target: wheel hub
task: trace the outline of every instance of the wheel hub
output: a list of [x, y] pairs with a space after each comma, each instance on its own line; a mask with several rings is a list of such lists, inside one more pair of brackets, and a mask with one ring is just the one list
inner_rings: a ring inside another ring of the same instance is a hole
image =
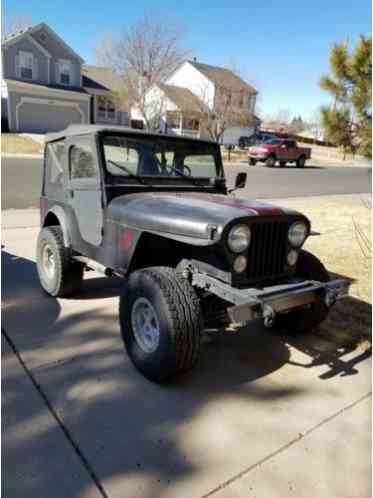
[[53, 277], [55, 273], [55, 265], [56, 265], [54, 252], [49, 244], [45, 244], [43, 248], [42, 257], [43, 267], [45, 271], [45, 272], [49, 278], [53, 278]]
[[158, 319], [155, 311], [152, 305], [148, 299], [141, 297], [134, 302], [131, 313], [131, 322], [132, 328], [136, 341], [142, 350], [147, 353], [153, 353], [157, 348], [159, 343], [160, 329]]

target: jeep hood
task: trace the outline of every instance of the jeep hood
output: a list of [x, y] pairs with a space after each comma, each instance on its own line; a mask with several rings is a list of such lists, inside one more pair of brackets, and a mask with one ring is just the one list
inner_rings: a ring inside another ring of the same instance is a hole
[[[137, 230], [150, 232], [193, 243], [191, 239], [199, 239], [198, 245], [209, 245], [219, 240], [225, 226], [230, 222], [236, 219], [251, 217], [268, 216], [277, 216], [300, 213], [269, 204], [241, 199], [217, 194], [193, 193], [170, 193], [151, 193], [129, 194], [118, 197], [111, 201], [107, 209], [107, 219], [111, 221]], [[215, 236], [211, 236], [211, 227]]]

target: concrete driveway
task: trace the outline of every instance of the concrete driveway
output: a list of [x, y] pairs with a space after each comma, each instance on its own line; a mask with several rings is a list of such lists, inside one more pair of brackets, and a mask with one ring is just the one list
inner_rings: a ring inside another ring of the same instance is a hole
[[122, 347], [117, 318], [119, 280], [102, 278], [93, 272], [89, 274], [81, 294], [74, 299], [51, 299], [38, 286], [35, 264], [35, 242], [38, 230], [38, 214], [34, 211], [3, 211], [3, 323], [5, 342], [3, 349], [3, 495], [8, 498], [35, 497], [183, 498], [211, 496], [230, 498], [294, 496], [298, 498], [320, 497], [359, 498], [370, 496], [370, 358], [356, 344], [347, 349], [317, 336], [281, 336], [257, 326], [230, 333], [216, 333], [206, 336], [201, 359], [194, 371], [162, 386], [151, 384], [135, 371]]

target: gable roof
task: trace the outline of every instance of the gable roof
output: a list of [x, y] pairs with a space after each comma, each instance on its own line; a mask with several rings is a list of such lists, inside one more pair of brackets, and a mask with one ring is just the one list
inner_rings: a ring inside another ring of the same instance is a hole
[[159, 84], [159, 87], [165, 94], [180, 110], [184, 111], [197, 112], [201, 112], [204, 106], [201, 100], [188, 89], [187, 88], [179, 87], [173, 85]]
[[83, 83], [83, 87], [90, 89], [113, 91], [117, 91], [120, 92], [123, 88], [123, 83], [121, 78], [116, 74], [114, 70], [110, 68], [91, 65], [83, 65], [82, 68]]
[[245, 82], [245, 81], [230, 70], [222, 67], [213, 66], [193, 61], [188, 60], [187, 62], [204, 75], [212, 82], [217, 86], [219, 86], [227, 88], [234, 92], [243, 92], [247, 93], [256, 94], [257, 90], [251, 85]]
[[51, 28], [45, 23], [43, 22], [38, 24], [19, 31], [15, 33], [12, 33], [6, 37], [2, 40], [2, 44], [5, 48], [8, 45], [12, 44], [24, 37], [26, 37], [35, 32], [41, 29], [44, 29], [49, 32], [50, 35], [57, 39], [58, 42], [68, 51], [77, 58], [83, 63], [85, 61]]

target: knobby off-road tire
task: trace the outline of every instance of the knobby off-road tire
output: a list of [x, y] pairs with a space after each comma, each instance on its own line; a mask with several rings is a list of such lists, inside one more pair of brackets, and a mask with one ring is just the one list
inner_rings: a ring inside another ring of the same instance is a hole
[[[121, 331], [125, 347], [136, 368], [147, 378], [152, 381], [160, 382], [194, 366], [199, 356], [203, 326], [202, 312], [198, 298], [192, 286], [172, 269], [167, 267], [153, 267], [137, 271], [131, 274], [125, 283], [121, 294], [119, 311]], [[142, 320], [143, 315], [146, 315], [146, 320]]]
[[[306, 308], [299, 308], [287, 313], [277, 315], [275, 321], [276, 328], [281, 329], [285, 329], [290, 332], [301, 333], [311, 331], [328, 317], [329, 309], [321, 298], [318, 301]], [[296, 272], [298, 276], [306, 280], [313, 280], [327, 283], [330, 279], [329, 273], [319, 259], [312, 254], [303, 250], [299, 255]]]
[[37, 248], [36, 261], [39, 278], [42, 288], [50, 295], [56, 297], [68, 296], [78, 291], [81, 285], [83, 278], [84, 265], [71, 259], [71, 254], [70, 249], [64, 246], [62, 230], [59, 226], [49, 226], [41, 230], [37, 242]]
[[249, 165], [251, 166], [255, 166], [256, 164], [256, 160], [252, 158], [249, 158]]
[[303, 168], [305, 166], [306, 160], [305, 156], [301, 156], [301, 158], [300, 156], [296, 162], [296, 167], [299, 168]]
[[275, 167], [276, 163], [276, 157], [274, 155], [270, 155], [266, 160], [266, 166], [269, 167]]

